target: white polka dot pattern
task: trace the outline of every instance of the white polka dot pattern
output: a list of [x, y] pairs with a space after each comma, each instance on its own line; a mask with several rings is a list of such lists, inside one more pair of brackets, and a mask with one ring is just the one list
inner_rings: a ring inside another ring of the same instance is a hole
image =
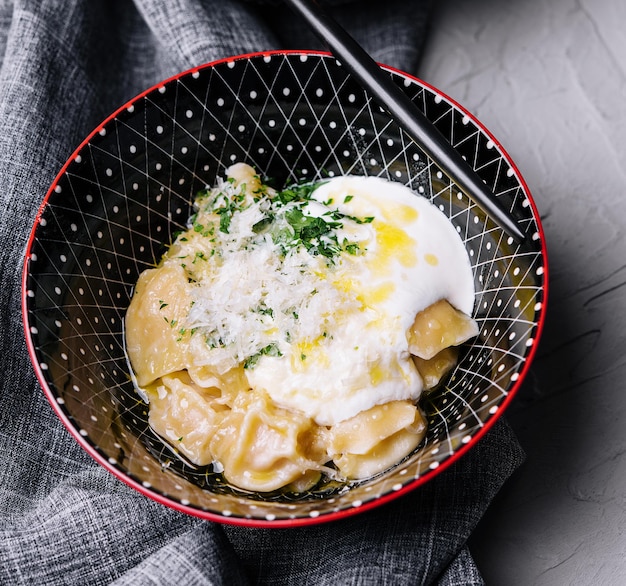
[[[54, 408], [81, 444], [104, 466], [148, 496], [201, 517], [235, 523], [272, 526], [318, 522], [364, 510], [423, 483], [470, 448], [507, 405], [527, 368], [543, 323], [546, 258], [540, 225], [529, 193], [510, 160], [487, 131], [466, 112], [436, 90], [404, 74], [389, 70], [391, 76], [477, 171], [517, 221], [528, 239], [521, 245], [506, 236], [459, 190], [349, 77], [333, 58], [321, 54], [271, 53], [228, 60], [186, 72], [141, 95], [110, 117], [82, 144], [57, 177], [43, 205], [29, 245], [25, 273], [24, 305], [29, 347], [42, 384]], [[124, 315], [139, 272], [157, 263], [166, 245], [185, 225], [194, 193], [220, 176], [235, 160], [250, 163], [277, 185], [344, 174], [376, 175], [404, 183], [436, 204], [451, 220], [466, 245], [475, 276], [479, 338], [467, 346], [446, 387], [423, 402], [429, 425], [427, 438], [414, 454], [387, 473], [353, 486], [326, 485], [305, 495], [247, 495], [230, 487], [210, 468], [198, 468], [178, 457], [153, 434], [147, 424], [147, 408], [134, 391], [124, 353]]]

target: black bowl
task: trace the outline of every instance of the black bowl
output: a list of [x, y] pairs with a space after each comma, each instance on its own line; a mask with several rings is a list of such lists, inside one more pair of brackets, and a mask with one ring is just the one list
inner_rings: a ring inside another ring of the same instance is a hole
[[[328, 54], [275, 51], [232, 58], [186, 71], [148, 90], [115, 112], [85, 139], [60, 172], [42, 203], [28, 246], [24, 273], [23, 306], [28, 345], [39, 380], [56, 413], [81, 445], [106, 469], [144, 494], [174, 508], [207, 519], [253, 526], [301, 525], [340, 518], [376, 506], [425, 483], [471, 448], [504, 411], [528, 370], [544, 320], [546, 288], [546, 252], [539, 219], [526, 185], [508, 155], [486, 129], [459, 105], [426, 83], [388, 67], [387, 72], [487, 182], [527, 236], [523, 245], [512, 240], [460, 191]], [[147, 408], [133, 388], [124, 349], [124, 317], [139, 272], [155, 265], [175, 233], [185, 228], [194, 195], [237, 161], [249, 163], [277, 186], [345, 174], [381, 176], [405, 184], [437, 205], [450, 219], [466, 245], [475, 276], [476, 292], [475, 314], [481, 335], [464, 347], [460, 361], [445, 386], [422, 402], [429, 425], [426, 439], [412, 455], [388, 471], [366, 481], [340, 486], [330, 483], [305, 495], [249, 494], [228, 485], [219, 475], [175, 457], [147, 425]]]

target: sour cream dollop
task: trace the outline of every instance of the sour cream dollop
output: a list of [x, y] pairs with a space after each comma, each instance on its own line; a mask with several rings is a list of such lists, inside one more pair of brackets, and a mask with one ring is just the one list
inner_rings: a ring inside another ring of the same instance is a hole
[[417, 195], [402, 184], [373, 177], [342, 176], [329, 180], [314, 191], [309, 206], [311, 214], [334, 210], [355, 218], [368, 218], [367, 222], [345, 221], [338, 231], [338, 238], [358, 243], [358, 254], [343, 254], [329, 267], [317, 263], [312, 271], [309, 290], [328, 297], [330, 305], [322, 303], [309, 304], [318, 315], [298, 315], [299, 320], [321, 324], [316, 336], [294, 337], [281, 348], [281, 356], [263, 355], [246, 374], [252, 387], [266, 391], [277, 404], [305, 413], [321, 425], [334, 425], [374, 406], [396, 400], [418, 400], [424, 386], [408, 351], [407, 332], [417, 313], [441, 299], [446, 299], [456, 308], [471, 316], [474, 302], [474, 282], [469, 258], [460, 237], [446, 216], [425, 198]]

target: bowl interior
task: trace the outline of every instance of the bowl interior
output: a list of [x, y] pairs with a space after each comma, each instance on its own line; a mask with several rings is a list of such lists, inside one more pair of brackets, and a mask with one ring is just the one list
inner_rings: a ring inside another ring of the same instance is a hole
[[[157, 501], [208, 519], [251, 524], [309, 523], [349, 514], [417, 486], [472, 446], [501, 412], [519, 384], [534, 350], [543, 317], [545, 251], [533, 201], [509, 158], [481, 125], [459, 106], [433, 88], [402, 73], [388, 70], [392, 77], [475, 168], [517, 220], [527, 237], [523, 245], [513, 241], [452, 184], [390, 118], [350, 79], [338, 63], [327, 55], [289, 52], [244, 56], [194, 69], [149, 90], [116, 112], [88, 137], [63, 168], [46, 197], [29, 243], [24, 283], [25, 322], [30, 352], [41, 382], [58, 415], [87, 450], [113, 473]], [[147, 407], [133, 389], [124, 349], [124, 316], [139, 272], [156, 264], [173, 234], [185, 228], [195, 192], [224, 175], [225, 168], [238, 160], [250, 164], [277, 186], [342, 174], [375, 175], [402, 182], [435, 203], [450, 218], [467, 247], [476, 283], [475, 316], [480, 326], [480, 337], [464, 347], [461, 359], [445, 387], [423, 400], [429, 426], [424, 443], [409, 457], [388, 472], [351, 486], [328, 483], [305, 495], [251, 494], [234, 489], [210, 469], [191, 465], [164, 445], [147, 425]]]

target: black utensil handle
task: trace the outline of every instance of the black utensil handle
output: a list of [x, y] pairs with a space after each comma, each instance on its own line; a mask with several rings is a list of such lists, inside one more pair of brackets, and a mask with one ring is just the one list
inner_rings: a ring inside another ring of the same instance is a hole
[[525, 236], [511, 215], [502, 206], [496, 197], [471, 167], [437, 129], [371, 57], [343, 28], [312, 0], [286, 0], [287, 4], [305, 19], [316, 33], [328, 46], [331, 51], [341, 63], [359, 82], [365, 89], [369, 91], [431, 159], [444, 172], [489, 216], [511, 236], [520, 242], [524, 240]]

